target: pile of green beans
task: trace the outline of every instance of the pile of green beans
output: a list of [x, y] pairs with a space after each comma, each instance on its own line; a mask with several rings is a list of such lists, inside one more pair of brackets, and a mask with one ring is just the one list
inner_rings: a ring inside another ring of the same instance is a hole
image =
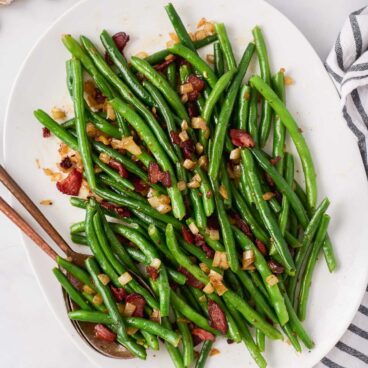
[[[137, 358], [146, 359], [146, 348], [159, 349], [158, 337], [163, 340], [175, 367], [204, 367], [217, 338], [222, 334], [235, 343], [243, 342], [258, 366], [267, 367], [263, 353], [268, 340], [282, 339], [284, 333], [296, 351], [313, 348], [314, 342], [301, 323], [306, 317], [313, 272], [321, 250], [331, 273], [337, 266], [328, 229], [330, 217], [326, 212], [330, 202], [327, 197], [317, 204], [316, 173], [309, 148], [294, 118], [285, 105], [284, 71], [272, 73], [272, 62], [268, 55], [265, 36], [258, 25], [252, 30], [254, 41], [245, 46], [242, 58], [237, 63], [229, 34], [224, 23], [215, 23], [205, 38], [194, 40], [171, 3], [165, 7], [179, 42], [142, 59], [135, 56], [127, 60], [112, 36], [104, 29], [100, 36], [104, 51], [82, 34], [79, 42], [70, 35], [63, 35], [63, 42], [73, 57], [66, 63], [67, 85], [74, 107], [74, 117], [61, 124], [41, 109], [33, 112], [39, 122], [72, 150], [67, 155], [79, 154], [81, 165], [72, 167], [82, 173], [90, 191], [87, 198], [71, 197], [70, 203], [84, 212], [84, 218], [70, 226], [71, 240], [81, 247], [88, 246], [92, 254], [82, 268], [61, 257], [57, 258], [58, 267], [53, 270], [54, 275], [79, 309], [69, 312], [69, 319], [103, 325], [114, 334], [116, 341]], [[84, 85], [86, 73], [106, 101], [103, 108], [91, 106]], [[304, 172], [305, 191], [295, 177], [296, 159], [285, 145], [288, 134], [295, 146]], [[213, 56], [202, 58], [196, 49], [213, 43]], [[247, 76], [249, 65], [257, 58], [261, 75]], [[193, 342], [202, 335], [203, 344], [197, 355]], [[80, 281], [80, 289], [71, 283], [65, 273]], [[271, 153], [264, 149], [272, 136]], [[107, 106], [115, 112], [115, 118], [106, 112]], [[95, 133], [90, 134], [89, 124], [93, 125]], [[123, 296], [118, 300], [116, 288]], [[196, 90], [198, 82], [205, 87]], [[138, 298], [144, 307], [134, 303]]]

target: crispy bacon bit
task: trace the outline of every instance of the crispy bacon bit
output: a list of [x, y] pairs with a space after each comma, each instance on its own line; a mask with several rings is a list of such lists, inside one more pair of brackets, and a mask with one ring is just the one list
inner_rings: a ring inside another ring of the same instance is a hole
[[195, 146], [192, 140], [188, 139], [184, 141], [181, 140], [178, 133], [174, 131], [170, 131], [170, 135], [172, 143], [175, 144], [179, 145], [183, 152], [185, 160], [186, 159], [191, 159], [193, 154], [195, 151]]
[[270, 163], [274, 166], [281, 160], [281, 157], [280, 156], [276, 156], [276, 157], [270, 159]]
[[113, 159], [110, 159], [108, 163], [108, 167], [109, 166], [116, 171], [117, 171], [122, 178], [128, 178], [129, 175], [128, 172], [123, 165], [119, 162]]
[[194, 237], [194, 244], [201, 248], [206, 253], [206, 257], [208, 258], [212, 258], [214, 257], [214, 253], [213, 249], [208, 246], [205, 241], [204, 237], [200, 234], [196, 234]]
[[143, 317], [144, 311], [144, 307], [146, 303], [145, 299], [139, 294], [135, 293], [133, 293], [126, 296], [126, 302], [129, 303], [134, 304], [136, 307], [135, 311], [133, 312], [133, 316], [136, 317]]
[[117, 205], [113, 203], [109, 202], [105, 200], [102, 200], [100, 203], [101, 207], [102, 207], [116, 214], [121, 217], [130, 217], [132, 216], [131, 212], [127, 209], [123, 207]]
[[102, 324], [98, 324], [94, 326], [95, 337], [97, 338], [111, 343], [115, 341], [117, 336], [116, 335], [116, 334], [111, 331], [106, 327]]
[[95, 101], [99, 104], [103, 104], [105, 102], [106, 98], [102, 93], [100, 89], [96, 87], [95, 89], [95, 93], [94, 97]]
[[73, 164], [69, 156], [67, 156], [63, 158], [59, 165], [60, 165], [60, 167], [66, 170], [72, 167], [73, 165]]
[[192, 329], [191, 334], [192, 332], [193, 337], [196, 337], [201, 341], [199, 342], [207, 340], [211, 341], [215, 341], [215, 337], [212, 333], [205, 330], [201, 328], [195, 327], [197, 328]]
[[262, 254], [262, 255], [266, 256], [267, 254], [267, 249], [264, 243], [258, 239], [256, 239], [255, 242], [258, 249]]
[[120, 302], [124, 300], [126, 296], [126, 292], [124, 288], [118, 288], [111, 285], [110, 284], [110, 288], [115, 298], [118, 302]]
[[246, 130], [240, 129], [230, 129], [230, 135], [232, 143], [236, 146], [241, 147], [245, 147], [250, 148], [255, 147], [255, 142], [250, 134], [245, 131]]
[[77, 170], [73, 169], [66, 178], [56, 183], [57, 189], [64, 194], [71, 195], [78, 195], [82, 184], [83, 175]]
[[235, 221], [235, 225], [246, 235], [251, 239], [253, 239], [253, 234], [249, 226], [237, 213], [233, 213], [232, 215], [232, 219]]
[[166, 187], [171, 187], [172, 184], [171, 179], [170, 173], [166, 170], [165, 172], [161, 171], [157, 163], [152, 162], [149, 164], [148, 171], [148, 181], [152, 184], [156, 184], [154, 183], [160, 182]]
[[205, 82], [200, 78], [194, 74], [190, 74], [187, 79], [187, 83], [193, 84], [192, 85], [194, 90], [198, 92], [201, 92], [205, 87]]
[[198, 289], [202, 289], [204, 286], [204, 284], [200, 281], [195, 278], [188, 270], [181, 266], [179, 266], [178, 271], [187, 277], [187, 281], [186, 282], [188, 285]]
[[158, 270], [151, 266], [148, 266], [147, 265], [146, 270], [150, 277], [153, 281], [156, 281], [158, 277]]
[[188, 98], [189, 102], [187, 104], [187, 108], [188, 114], [191, 119], [194, 117], [198, 116], [199, 114], [198, 108], [195, 102], [189, 99], [189, 95]]
[[267, 183], [271, 188], [275, 188], [275, 184], [273, 180], [269, 174], [267, 173], [265, 173], [264, 176], [265, 180]]
[[181, 232], [183, 237], [185, 241], [191, 244], [195, 243], [194, 242], [194, 237], [190, 230], [184, 225], [182, 225]]
[[207, 220], [207, 225], [208, 229], [214, 230], [218, 230], [219, 229], [219, 225], [217, 217], [212, 215], [213, 216], [210, 216]]
[[210, 299], [208, 301], [208, 311], [210, 322], [211, 327], [212, 327], [220, 332], [225, 335], [227, 333], [228, 327], [226, 318], [224, 313], [220, 307], [217, 303]]
[[273, 273], [276, 274], [282, 274], [284, 271], [284, 267], [274, 260], [273, 261], [272, 259], [268, 261], [268, 265]]
[[45, 127], [43, 127], [42, 130], [42, 134], [43, 138], [47, 138], [51, 136], [51, 133], [49, 129]]
[[124, 32], [119, 32], [115, 34], [112, 37], [119, 51], [122, 53], [126, 45], [130, 38], [129, 35]]
[[181, 145], [180, 144], [181, 141], [178, 133], [174, 131], [170, 131], [170, 137], [173, 144]]
[[156, 64], [154, 67], [154, 69], [160, 72], [164, 71], [167, 67], [169, 65], [175, 61], [176, 59], [176, 57], [174, 56], [170, 58], [159, 64]]
[[139, 178], [135, 176], [133, 176], [132, 175], [131, 180], [134, 186], [136, 192], [143, 194], [141, 195], [146, 195], [148, 190], [148, 185]]
[[193, 91], [188, 93], [187, 95], [188, 99], [188, 102], [192, 102], [197, 101], [200, 95], [200, 93], [198, 91], [194, 90]]

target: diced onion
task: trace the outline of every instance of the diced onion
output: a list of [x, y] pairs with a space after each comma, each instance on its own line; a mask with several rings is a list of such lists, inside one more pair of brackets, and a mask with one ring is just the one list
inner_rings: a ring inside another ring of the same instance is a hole
[[126, 317], [131, 317], [136, 309], [136, 306], [134, 304], [127, 302], [125, 305], [125, 306], [123, 314]]
[[250, 266], [252, 266], [255, 260], [255, 258], [254, 251], [250, 249], [251, 250], [246, 250], [243, 252], [242, 261], [242, 266], [243, 270], [250, 269]]
[[193, 234], [195, 235], [199, 233], [199, 229], [198, 228], [194, 222], [192, 222], [189, 224], [189, 228], [192, 233]]
[[213, 267], [218, 267], [223, 269], [227, 269], [229, 268], [229, 264], [227, 259], [227, 255], [226, 252], [216, 251], [214, 256], [213, 263]]
[[181, 131], [179, 134], [179, 137], [183, 143], [184, 142], [187, 141], [189, 138], [187, 131], [183, 130], [185, 131]]
[[102, 299], [101, 295], [97, 294], [93, 297], [92, 302], [95, 305], [101, 305], [103, 303], [103, 299]]
[[228, 199], [228, 193], [224, 185], [220, 185], [219, 190], [220, 195], [226, 200]]
[[271, 286], [276, 285], [279, 281], [277, 277], [273, 274], [272, 274], [270, 275], [266, 278], [266, 280], [267, 284]]
[[129, 327], [126, 328], [127, 334], [130, 336], [135, 334], [138, 330], [138, 328], [129, 326]]
[[89, 286], [85, 284], [82, 289], [83, 291], [84, 292], [91, 295], [95, 294], [95, 291]]
[[156, 309], [153, 309], [153, 310], [150, 316], [150, 320], [154, 321], [158, 323], [161, 323], [161, 319], [160, 310]]
[[131, 275], [127, 272], [123, 273], [118, 279], [119, 283], [123, 286], [129, 283], [132, 279]]
[[187, 121], [185, 120], [183, 120], [181, 124], [181, 129], [184, 131], [188, 129], [189, 127], [189, 125]]
[[141, 148], [136, 144], [132, 136], [127, 136], [129, 137], [124, 137], [120, 140], [116, 139], [112, 139], [111, 144], [114, 149], [123, 149], [129, 152], [133, 155], [139, 156], [142, 152]]
[[198, 129], [205, 130], [207, 127], [207, 125], [205, 121], [200, 117], [193, 117], [191, 121], [192, 128], [194, 129]]
[[200, 303], [205, 303], [207, 301], [207, 297], [205, 295], [201, 295], [198, 300], [199, 300]]
[[189, 159], [185, 159], [183, 163], [183, 167], [188, 170], [190, 170], [194, 168], [196, 164], [195, 162]]
[[187, 187], [187, 185], [185, 181], [178, 181], [177, 183], [177, 187], [179, 190], [180, 191], [184, 191]]
[[208, 229], [207, 227], [206, 232], [211, 240], [219, 240], [220, 238], [220, 234], [219, 230], [213, 229]]
[[193, 85], [190, 83], [186, 83], [180, 86], [180, 92], [181, 94], [185, 94], [193, 92]]
[[203, 145], [201, 143], [197, 142], [195, 146], [197, 154], [199, 154], [199, 155], [203, 153], [204, 149]]
[[161, 260], [157, 258], [154, 258], [151, 263], [150, 266], [156, 269], [157, 271], [160, 268], [161, 264]]
[[199, 188], [200, 186], [200, 182], [199, 182], [195, 180], [192, 181], [187, 184], [187, 185], [188, 188], [192, 189]]
[[102, 273], [98, 275], [99, 280], [100, 280], [103, 285], [107, 285], [110, 281], [110, 278], [105, 274]]
[[209, 274], [210, 270], [208, 266], [204, 263], [199, 263], [199, 266], [202, 271], [207, 274]]
[[203, 289], [202, 291], [207, 294], [210, 294], [214, 292], [214, 288], [211, 283], [208, 283]]
[[230, 153], [230, 160], [239, 160], [240, 158], [240, 149], [238, 148], [233, 149]]
[[223, 283], [222, 281], [213, 281], [212, 284], [216, 292], [219, 296], [223, 295], [228, 289], [226, 287]]
[[213, 270], [211, 270], [209, 274], [209, 277], [211, 282], [216, 281], [222, 281], [224, 276], [219, 273]]
[[267, 192], [262, 195], [263, 200], [268, 201], [272, 199], [275, 195], [273, 192]]

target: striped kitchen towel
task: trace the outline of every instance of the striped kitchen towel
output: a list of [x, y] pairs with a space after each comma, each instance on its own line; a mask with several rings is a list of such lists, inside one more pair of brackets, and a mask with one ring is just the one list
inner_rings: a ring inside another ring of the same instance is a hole
[[[356, 137], [365, 170], [368, 178], [368, 60], [368, 6], [350, 14], [337, 38], [336, 42], [327, 59], [325, 65], [340, 95], [342, 112], [348, 126]], [[355, 317], [348, 330], [335, 347], [315, 368], [357, 368], [368, 367], [368, 288]]]

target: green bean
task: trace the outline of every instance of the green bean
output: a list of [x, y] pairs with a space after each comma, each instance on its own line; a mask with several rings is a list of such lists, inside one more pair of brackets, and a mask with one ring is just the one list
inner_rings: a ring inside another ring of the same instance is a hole
[[272, 286], [267, 282], [267, 278], [272, 275], [272, 273], [266, 261], [261, 253], [258, 249], [248, 237], [238, 229], [234, 227], [234, 232], [235, 236], [239, 243], [242, 248], [246, 250], [252, 250], [255, 256], [255, 260], [254, 264], [261, 276], [263, 280], [264, 284], [266, 288], [272, 304], [278, 317], [278, 319], [281, 325], [285, 325], [289, 318], [288, 314], [283, 297], [277, 284]]
[[79, 290], [76, 289], [62, 272], [57, 268], [53, 268], [53, 272], [55, 276], [64, 289], [72, 300], [79, 306], [83, 309], [88, 310], [92, 310], [91, 306], [87, 303], [82, 295]]
[[302, 242], [302, 246], [298, 250], [295, 259], [296, 269], [296, 273], [295, 277], [291, 278], [288, 287], [288, 294], [294, 305], [296, 301], [296, 288], [298, 280], [303, 277], [303, 268], [307, 257], [310, 252], [310, 247], [312, 243], [313, 238], [317, 230], [324, 213], [325, 213], [330, 203], [329, 198], [325, 198], [316, 209], [304, 233]]
[[288, 312], [290, 318], [290, 322], [289, 322], [292, 329], [302, 341], [304, 344], [308, 349], [312, 349], [314, 347], [314, 343], [304, 328], [302, 324], [298, 318], [287, 293], [284, 286], [283, 282], [279, 282], [281, 292], [282, 292]]
[[91, 189], [93, 190], [96, 186], [95, 179], [94, 168], [92, 160], [91, 149], [86, 130], [86, 121], [84, 104], [83, 93], [83, 80], [81, 63], [77, 60], [74, 59], [67, 62], [70, 64], [71, 76], [73, 80], [72, 85], [73, 91], [72, 95], [75, 115], [75, 122], [78, 142], [79, 150], [82, 160], [84, 168], [84, 174]]
[[242, 339], [250, 354], [260, 368], [266, 368], [267, 364], [258, 347], [254, 342], [252, 336], [249, 331], [246, 323], [242, 319], [238, 310], [231, 305], [229, 305], [230, 311], [236, 321], [240, 331]]
[[131, 210], [135, 216], [141, 220], [144, 225], [145, 230], [150, 224], [154, 224], [156, 226], [161, 230], [165, 230], [166, 226], [166, 224], [159, 220], [154, 218], [153, 217], [139, 211], [140, 210], [133, 209]]
[[208, 357], [213, 345], [213, 341], [209, 340], [205, 340], [203, 343], [198, 359], [196, 363], [195, 368], [204, 368], [206, 364]]
[[258, 101], [259, 95], [256, 89], [251, 87], [250, 88], [250, 96], [249, 109], [247, 126], [249, 133], [252, 137], [256, 144], [257, 147], [259, 143], [258, 124]]
[[[105, 153], [123, 165], [128, 171], [137, 176], [145, 182], [148, 183], [148, 178], [146, 173], [136, 164], [130, 159], [126, 157], [120, 153], [116, 150], [97, 141], [93, 141], [92, 144], [95, 149], [100, 153]], [[151, 162], [155, 161], [151, 157]]]
[[152, 350], [157, 351], [159, 350], [159, 342], [157, 336], [151, 334], [144, 330], [141, 330], [141, 334], [142, 334], [147, 344], [147, 347], [150, 347]]
[[225, 248], [227, 255], [227, 259], [230, 267], [232, 271], [236, 273], [239, 269], [239, 262], [237, 256], [235, 244], [233, 234], [229, 220], [225, 210], [224, 203], [220, 197], [219, 193], [218, 184], [214, 181], [212, 181], [212, 190], [213, 196], [215, 200], [217, 211], [217, 216], [221, 231], [222, 238]]
[[[163, 149], [173, 162], [177, 162], [178, 159], [172, 149], [170, 143], [163, 130], [150, 111], [138, 98], [134, 96], [126, 85], [122, 81], [112, 70], [90, 40], [86, 36], [81, 36], [81, 40], [83, 45], [99, 70], [104, 76], [118, 91], [123, 98], [137, 109], [142, 116], [144, 117], [155, 137], [160, 140], [161, 145], [161, 149]], [[133, 124], [119, 111], [117, 112], [125, 117], [131, 125]], [[136, 129], [135, 125], [132, 126]]]
[[86, 110], [87, 120], [91, 122], [96, 128], [110, 136], [116, 139], [121, 139], [122, 136], [118, 128], [103, 118], [98, 114], [94, 112], [85, 106]]
[[[258, 329], [256, 329], [256, 335], [255, 337], [256, 343], [260, 351], [260, 352], [264, 352], [265, 348], [265, 334], [261, 331]], [[262, 311], [259, 310], [259, 308], [257, 308], [258, 314], [259, 312], [262, 316], [263, 315]]]
[[70, 234], [71, 241], [76, 244], [83, 245], [88, 245], [87, 239], [86, 239], [85, 235], [77, 234]]
[[212, 112], [216, 104], [219, 100], [222, 94], [226, 89], [237, 70], [236, 69], [231, 69], [221, 76], [207, 98], [201, 115], [204, 120], [209, 124], [211, 118]]
[[157, 280], [158, 286], [159, 297], [160, 309], [160, 313], [161, 317], [165, 317], [169, 315], [170, 301], [170, 293], [171, 289], [169, 285], [168, 276], [167, 270], [165, 265], [161, 265], [159, 275]]
[[282, 327], [282, 328], [284, 332], [287, 336], [291, 344], [297, 352], [301, 352], [302, 351], [298, 338], [296, 334], [291, 327], [291, 325], [292, 324], [288, 323], [286, 325]]
[[177, 114], [180, 119], [184, 120], [189, 121], [189, 116], [178, 95], [166, 79], [155, 70], [146, 60], [140, 59], [136, 57], [132, 57], [131, 60], [132, 65], [150, 81], [154, 86], [160, 90], [160, 91]]
[[221, 47], [220, 43], [218, 41], [213, 44], [214, 56], [215, 73], [219, 78], [224, 74], [225, 70], [223, 53]]
[[312, 250], [306, 265], [304, 274], [300, 282], [300, 287], [298, 303], [298, 316], [301, 321], [305, 319], [310, 287], [312, 282], [312, 277], [314, 269], [317, 259], [326, 237], [327, 231], [328, 226], [330, 221], [330, 217], [325, 213], [322, 217], [315, 239]]
[[[106, 307], [103, 303], [99, 305], [93, 303], [94, 299], [94, 295], [86, 293], [87, 292], [82, 292], [82, 294], [87, 301], [93, 306], [93, 308], [99, 312], [101, 312], [105, 315], [107, 315], [108, 312]], [[84, 312], [89, 313], [89, 311], [86, 311], [84, 310], [80, 312]]]
[[[282, 208], [281, 212], [279, 216], [279, 221], [280, 229], [283, 235], [285, 235], [288, 220], [289, 214], [289, 202], [285, 194], [282, 198]], [[294, 160], [292, 155], [288, 153], [285, 156], [285, 180], [287, 184], [291, 187], [294, 179]]]
[[287, 231], [285, 231], [285, 239], [289, 245], [293, 248], [298, 248], [302, 246], [302, 243], [289, 232]]
[[270, 176], [275, 183], [278, 189], [280, 190], [282, 194], [286, 196], [297, 217], [304, 229], [308, 223], [308, 216], [299, 198], [294, 192], [291, 187], [283, 177], [279, 174], [277, 170], [269, 161], [266, 155], [262, 151], [257, 148], [253, 148], [251, 151], [258, 163]]
[[254, 217], [251, 210], [241, 196], [238, 190], [237, 190], [233, 184], [232, 191], [234, 196], [234, 200], [235, 204], [238, 209], [241, 216], [246, 222], [250, 227], [256, 238], [262, 241], [263, 243], [268, 244], [269, 240], [267, 233], [263, 229], [258, 223]]
[[[185, 368], [182, 357], [180, 351], [178, 347], [171, 344], [165, 344], [167, 350], [174, 364], [175, 368]], [[161, 321], [162, 325], [166, 328], [170, 330], [172, 330], [172, 326], [171, 325], [168, 317], [164, 317]]]
[[215, 202], [213, 198], [211, 185], [210, 184], [208, 177], [205, 172], [201, 168], [197, 166], [194, 170], [196, 174], [200, 176], [201, 180], [200, 184], [200, 188], [199, 188], [202, 194], [202, 199], [204, 211], [207, 217], [211, 216], [213, 213], [215, 209]]
[[92, 256], [86, 260], [86, 266], [88, 270], [92, 277], [93, 281], [107, 308], [112, 321], [112, 324], [116, 329], [118, 337], [118, 341], [124, 345], [132, 354], [142, 359], [146, 359], [146, 353], [144, 349], [140, 346], [135, 343], [127, 334], [124, 320], [120, 314], [114, 299], [112, 295], [108, 286], [103, 284], [98, 277], [99, 273], [99, 269], [96, 261]]
[[[254, 38], [258, 58], [261, 72], [261, 76], [265, 83], [270, 85], [271, 81], [270, 67], [268, 57], [267, 50], [264, 38], [261, 30], [259, 26], [255, 26], [252, 31]], [[260, 136], [259, 138], [261, 148], [264, 146], [268, 138], [270, 132], [272, 116], [272, 112], [270, 104], [265, 98], [262, 102], [262, 106], [260, 126]]]
[[231, 44], [228, 37], [225, 26], [223, 23], [217, 23], [216, 22], [215, 27], [217, 34], [226, 63], [227, 67], [228, 71], [237, 67], [236, 63]]
[[179, 311], [184, 316], [199, 327], [204, 329], [214, 334], [215, 335], [219, 335], [219, 331], [211, 327], [210, 326], [206, 318], [197, 312], [182, 299], [177, 293], [172, 290], [171, 295], [171, 302], [175, 309]]
[[173, 54], [178, 55], [185, 59], [192, 65], [194, 69], [198, 71], [208, 83], [211, 88], [215, 88], [214, 87], [217, 81], [217, 78], [214, 72], [208, 64], [198, 56], [198, 54], [187, 47], [183, 45], [178, 43], [169, 48], [168, 47], [169, 52]]
[[251, 278], [257, 289], [268, 299], [269, 299], [269, 296], [267, 291], [264, 285], [264, 283], [260, 276], [259, 277], [259, 273], [255, 272], [249, 271], [249, 274]]
[[[166, 57], [170, 55], [170, 51], [168, 49], [164, 49], [150, 55], [143, 60], [147, 61], [147, 62], [152, 65], [157, 64], [165, 60]], [[198, 49], [208, 45], [216, 41], [217, 40], [217, 36], [218, 35], [215, 34], [208, 36], [201, 40], [193, 41], [193, 43], [196, 49]]]
[[200, 309], [204, 315], [208, 316], [208, 306], [207, 297], [202, 291], [202, 290], [189, 286], [188, 288], [192, 295], [195, 299], [200, 308]]
[[221, 170], [220, 179], [221, 187], [222, 185], [225, 189], [225, 193], [226, 191], [227, 198], [224, 198], [224, 204], [226, 208], [232, 208], [232, 200], [233, 198], [230, 184], [230, 180], [224, 160], [223, 161], [221, 164]]
[[227, 290], [222, 296], [225, 302], [228, 306], [231, 304], [233, 308], [240, 312], [247, 321], [255, 327], [261, 330], [267, 336], [272, 339], [282, 339], [282, 336], [280, 332], [267, 322], [253, 309], [249, 306], [247, 302], [234, 292], [231, 290]]
[[261, 313], [263, 312], [269, 319], [275, 323], [277, 323], [277, 318], [274, 313], [272, 309], [263, 295], [256, 287], [249, 276], [243, 270], [239, 270], [236, 274], [240, 281], [248, 292], [258, 308], [261, 309]]
[[187, 31], [183, 23], [175, 9], [172, 3], [170, 3], [165, 6], [165, 9], [168, 16], [181, 43], [193, 51], [196, 52], [196, 48]]
[[243, 299], [247, 298], [246, 293], [243, 288], [243, 287], [236, 276], [231, 270], [227, 270], [224, 274], [225, 278], [225, 281], [229, 284], [231, 289], [236, 290], [236, 291]]
[[184, 321], [180, 312], [180, 311], [176, 310], [175, 312], [176, 316], [176, 321], [177, 325], [182, 337], [183, 351], [182, 349], [183, 361], [185, 367], [189, 367], [190, 366], [194, 359], [194, 350], [193, 341], [192, 337], [191, 332], [186, 321]]
[[231, 84], [228, 91], [227, 96], [221, 110], [219, 121], [216, 126], [213, 138], [211, 157], [209, 165], [208, 174], [212, 179], [216, 179], [218, 176], [219, 169], [224, 146], [226, 132], [240, 86], [252, 57], [254, 50], [254, 43], [249, 43], [243, 55], [238, 68], [238, 71]]
[[113, 227], [114, 231], [125, 237], [127, 239], [135, 244], [142, 252], [151, 264], [155, 260], [159, 258], [155, 248], [153, 246], [145, 237], [135, 230], [121, 224], [114, 224]]
[[251, 204], [255, 202], [254, 201], [252, 191], [247, 179], [246, 174], [246, 170], [243, 164], [241, 164], [241, 175], [239, 185], [240, 188], [242, 193], [243, 193], [244, 198], [249, 205], [253, 205]]
[[195, 222], [198, 228], [203, 229], [205, 229], [207, 225], [207, 220], [206, 215], [204, 211], [202, 200], [202, 199], [199, 194], [199, 190], [195, 188], [194, 188], [189, 191], [192, 204], [192, 208], [194, 212]]
[[333, 272], [336, 269], [337, 265], [336, 257], [335, 256], [331, 241], [328, 235], [327, 236], [322, 246], [322, 247], [324, 254], [325, 259], [329, 270], [329, 272]]
[[[276, 164], [276, 168], [282, 176], [284, 169], [284, 155], [285, 137], [286, 133], [285, 128], [278, 116], [275, 116], [274, 125], [273, 150], [273, 157], [280, 157], [280, 160]], [[272, 82], [273, 88], [277, 95], [284, 104], [285, 102], [285, 95], [284, 74], [280, 71], [274, 75]]]
[[183, 299], [187, 304], [193, 308], [196, 312], [201, 313], [202, 313], [203, 310], [198, 299], [197, 299], [195, 294], [187, 287], [182, 287], [184, 288], [180, 288], [180, 294]]
[[136, 95], [146, 103], [151, 106], [153, 106], [154, 102], [151, 97], [141, 85], [135, 75], [130, 69], [126, 60], [122, 54], [117, 47], [113, 39], [106, 30], [103, 30], [100, 36], [101, 41], [103, 45], [111, 59], [114, 63], [122, 76], [124, 80]]
[[173, 226], [170, 224], [168, 224], [166, 230], [166, 242], [168, 247], [170, 251], [173, 255], [178, 263], [183, 267], [187, 269], [194, 277], [205, 284], [209, 283], [208, 282], [208, 278], [206, 274], [197, 266], [193, 264], [189, 258], [184, 253], [179, 247], [176, 238]]
[[185, 214], [185, 209], [182, 196], [176, 184], [176, 178], [170, 163], [165, 153], [162, 149], [159, 143], [148, 127], [144, 123], [136, 112], [130, 107], [119, 99], [115, 99], [110, 101], [113, 107], [122, 114], [135, 129], [138, 133], [143, 141], [145, 141], [152, 153], [163, 170], [169, 172], [171, 179], [171, 187], [167, 188], [168, 193], [170, 197], [174, 216], [180, 220]]
[[235, 320], [232, 315], [229, 311], [228, 307], [216, 293], [210, 293], [212, 294], [208, 294], [208, 299], [210, 299], [216, 303], [218, 304], [218, 305], [224, 313], [225, 315], [228, 327], [227, 335], [226, 336], [233, 341], [237, 343], [241, 342], [241, 335], [239, 329]]
[[57, 256], [56, 261], [62, 268], [80, 281], [84, 284], [89, 286], [92, 289], [94, 289], [94, 286], [88, 274], [85, 270], [81, 268], [69, 261], [59, 256]]
[[238, 104], [239, 107], [237, 117], [238, 115], [238, 126], [236, 126], [240, 129], [247, 130], [247, 122], [249, 113], [250, 103], [250, 87], [246, 84], [242, 85], [242, 86], [239, 91]]
[[295, 272], [295, 265], [287, 246], [276, 221], [271, 212], [267, 202], [263, 199], [262, 195], [263, 195], [258, 178], [255, 172], [255, 165], [251, 154], [248, 149], [244, 148], [241, 153], [243, 163], [247, 171], [247, 178], [252, 189], [255, 202], [257, 208], [267, 229], [271, 236], [274, 244], [282, 260], [284, 265], [289, 273], [292, 274]]
[[176, 89], [177, 83], [177, 75], [176, 64], [174, 63], [170, 63], [172, 64], [169, 64], [166, 71], [166, 75], [168, 80], [170, 84], [173, 89]]
[[273, 91], [260, 77], [255, 75], [250, 80], [251, 85], [257, 89], [269, 103], [278, 115], [289, 133], [299, 154], [301, 161], [305, 177], [308, 202], [311, 208], [315, 208], [317, 197], [317, 191], [316, 176], [312, 158], [310, 152], [303, 136], [296, 122], [281, 100], [277, 96]]

